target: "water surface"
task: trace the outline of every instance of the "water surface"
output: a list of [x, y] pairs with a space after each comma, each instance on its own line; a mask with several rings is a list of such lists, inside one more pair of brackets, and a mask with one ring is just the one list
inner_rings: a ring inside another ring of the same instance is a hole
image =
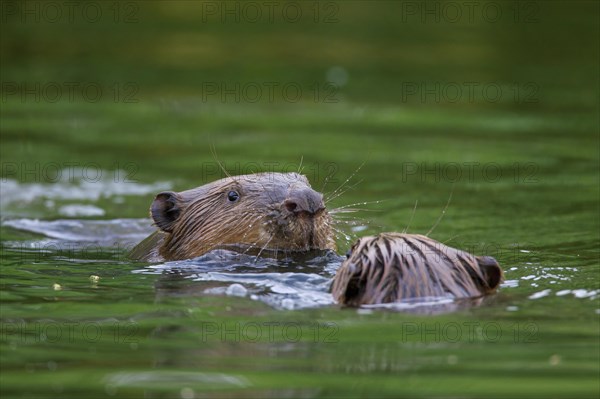
[[[476, 397], [598, 397], [600, 348], [599, 217], [598, 4], [594, 2], [546, 2], [483, 2], [477, 10], [502, 7], [502, 18], [493, 23], [475, 12], [473, 20], [433, 20], [406, 13], [407, 2], [349, 2], [324, 4], [316, 21], [309, 1], [301, 20], [223, 21], [217, 15], [204, 20], [201, 2], [131, 2], [136, 21], [116, 19], [107, 8], [101, 21], [34, 22], [8, 13], [1, 26], [2, 102], [0, 110], [1, 158], [0, 389], [5, 397]], [[211, 150], [231, 174], [303, 169], [315, 189], [325, 192], [330, 209], [350, 205], [361, 212], [342, 215], [337, 251], [343, 255], [355, 237], [385, 231], [431, 232], [432, 238], [479, 255], [493, 255], [505, 269], [505, 280], [498, 293], [477, 304], [456, 303], [440, 298], [392, 306], [343, 309], [334, 304], [326, 288], [340, 261], [335, 254], [314, 254], [304, 259], [277, 260], [217, 252], [195, 260], [154, 264], [130, 261], [125, 254], [153, 229], [147, 211], [156, 192], [195, 187], [224, 176]], [[102, 98], [92, 101], [78, 90], [55, 101], [36, 87], [54, 83], [66, 90], [68, 82], [102, 87]], [[301, 97], [263, 94], [257, 101], [241, 88], [268, 88], [269, 82], [301, 88]], [[500, 87], [502, 95], [493, 98], [478, 89]], [[457, 85], [464, 90], [460, 99], [450, 96]], [[222, 93], [239, 85], [239, 96]], [[336, 22], [322, 20], [335, 10]], [[477, 88], [469, 98], [468, 86]]]

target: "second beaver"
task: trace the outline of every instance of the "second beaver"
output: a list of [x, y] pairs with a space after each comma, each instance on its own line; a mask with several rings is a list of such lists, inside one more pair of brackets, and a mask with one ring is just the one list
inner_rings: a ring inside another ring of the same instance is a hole
[[261, 250], [305, 251], [313, 249], [336, 250], [331, 217], [326, 209], [322, 194], [313, 190], [306, 177], [297, 173], [258, 173], [224, 178], [197, 188], [181, 192], [163, 192], [158, 194], [151, 205], [150, 214], [159, 230], [144, 240], [133, 249], [130, 256], [135, 259], [149, 261], [179, 260], [197, 257], [217, 248], [229, 245], [243, 245]]
[[495, 259], [488, 256], [478, 257], [457, 249], [451, 248], [422, 235], [394, 233], [382, 233], [376, 236], [361, 237], [352, 247], [347, 258], [337, 271], [332, 284], [332, 293], [337, 302], [349, 306], [359, 306], [365, 304], [378, 304], [396, 302], [405, 299], [429, 297], [473, 298], [494, 292], [502, 280], [503, 272]]

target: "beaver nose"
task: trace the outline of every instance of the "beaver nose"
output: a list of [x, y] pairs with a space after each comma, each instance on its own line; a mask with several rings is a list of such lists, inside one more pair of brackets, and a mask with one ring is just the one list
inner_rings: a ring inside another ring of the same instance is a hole
[[295, 190], [291, 192], [286, 200], [284, 200], [284, 205], [288, 211], [298, 214], [304, 212], [311, 214], [315, 214], [325, 209], [325, 206], [322, 194], [310, 189], [302, 189], [300, 190]]

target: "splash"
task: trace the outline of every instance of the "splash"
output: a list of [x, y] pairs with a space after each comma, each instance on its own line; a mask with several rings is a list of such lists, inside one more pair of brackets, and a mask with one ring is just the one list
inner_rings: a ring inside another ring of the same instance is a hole
[[[56, 202], [69, 202], [78, 201], [95, 202], [108, 197], [115, 202], [123, 202], [123, 196], [131, 195], [135, 196], [151, 194], [170, 188], [171, 184], [167, 182], [158, 182], [150, 184], [141, 183], [124, 179], [115, 179], [114, 176], [119, 176], [118, 171], [109, 172], [101, 170], [97, 178], [91, 179], [83, 178], [84, 173], [75, 173], [72, 169], [60, 174], [56, 182], [48, 183], [43, 182], [21, 183], [16, 180], [4, 178], [0, 179], [0, 208], [4, 215], [15, 208], [28, 210], [34, 204], [40, 203], [48, 210], [53, 210], [58, 206]], [[76, 203], [70, 203], [59, 206], [58, 214], [69, 217], [78, 216], [100, 216], [104, 215], [104, 210], [95, 205]]]

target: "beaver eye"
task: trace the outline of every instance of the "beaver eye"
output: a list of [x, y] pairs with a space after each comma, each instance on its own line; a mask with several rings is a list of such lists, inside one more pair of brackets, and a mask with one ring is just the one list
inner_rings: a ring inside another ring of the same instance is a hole
[[350, 248], [346, 253], [346, 258], [349, 259], [352, 253], [352, 251]]
[[232, 202], [234, 202], [238, 200], [239, 198], [239, 194], [235, 191], [230, 191], [227, 196], [229, 201]]

